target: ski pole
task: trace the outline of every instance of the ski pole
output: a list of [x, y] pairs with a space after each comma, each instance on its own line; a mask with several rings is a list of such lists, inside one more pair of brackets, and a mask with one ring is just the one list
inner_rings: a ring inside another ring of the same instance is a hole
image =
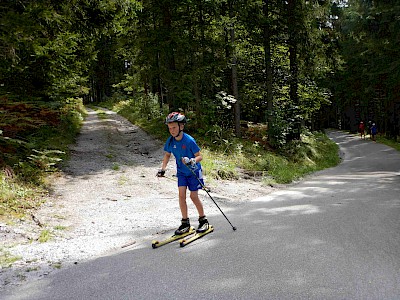
[[[162, 176], [157, 176], [155, 177], [161, 178], [165, 178], [169, 180], [174, 181], [176, 182], [177, 180], [175, 176], [172, 177], [173, 178], [164, 175]], [[206, 191], [210, 191], [210, 189], [204, 186], [201, 188]], [[175, 177], [175, 180], [174, 178]]]
[[172, 181], [176, 182], [176, 179], [163, 175], [164, 176], [156, 176], [159, 178], [165, 178]]
[[234, 231], [237, 229], [236, 227], [232, 225], [232, 224], [225, 214], [216, 202], [212, 197], [208, 191], [208, 190], [201, 181], [196, 174], [188, 165], [184, 164], [192, 173], [195, 177], [202, 187], [206, 192], [211, 199], [222, 214], [231, 226]]

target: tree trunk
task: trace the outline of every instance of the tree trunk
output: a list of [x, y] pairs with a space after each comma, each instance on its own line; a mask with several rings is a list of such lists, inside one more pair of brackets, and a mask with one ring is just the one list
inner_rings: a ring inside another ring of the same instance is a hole
[[263, 28], [263, 34], [264, 54], [265, 60], [266, 76], [265, 80], [267, 95], [266, 94], [267, 110], [268, 133], [268, 138], [271, 144], [274, 144], [272, 130], [272, 125], [274, 121], [274, 110], [272, 90], [272, 74], [271, 51], [271, 36], [269, 18], [269, 0], [263, 0], [263, 13], [264, 17]]
[[174, 79], [176, 71], [176, 68], [174, 52], [174, 44], [171, 36], [172, 28], [172, 22], [171, 9], [169, 5], [169, 0], [167, 3], [163, 5], [162, 10], [163, 8], [163, 20], [164, 32], [168, 33], [165, 39], [165, 46], [166, 68], [169, 74], [165, 75], [167, 90], [167, 102], [169, 106], [170, 110], [175, 110], [177, 109], [175, 101], [175, 81]]
[[[236, 100], [234, 104], [234, 121], [235, 133], [237, 137], [241, 137], [240, 122], [240, 105], [238, 88], [237, 81], [237, 61], [235, 47], [235, 34], [234, 25], [232, 22], [230, 30], [231, 56], [231, 75], [232, 93]], [[233, 5], [233, 1], [229, 1], [229, 16], [232, 21], [234, 16]]]
[[296, 37], [298, 33], [296, 29], [298, 25], [296, 14], [296, 5], [298, 0], [288, 0], [288, 39], [290, 72], [290, 86], [289, 95], [292, 105], [293, 109], [290, 117], [295, 120], [291, 127], [293, 132], [289, 135], [289, 139], [300, 139], [300, 127], [301, 125], [297, 119], [296, 115], [298, 114], [299, 101], [298, 94], [298, 73], [297, 50], [297, 41]]

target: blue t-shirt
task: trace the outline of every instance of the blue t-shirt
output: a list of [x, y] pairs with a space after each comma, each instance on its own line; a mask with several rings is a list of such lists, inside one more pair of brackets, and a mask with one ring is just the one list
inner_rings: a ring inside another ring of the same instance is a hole
[[[196, 153], [200, 151], [200, 149], [193, 137], [183, 132], [183, 137], [179, 142], [173, 137], [168, 138], [164, 146], [164, 151], [171, 153], [175, 156], [177, 167], [177, 175], [182, 174], [188, 176], [192, 175], [192, 173], [188, 167], [184, 165], [181, 161], [182, 157], [194, 158]], [[201, 164], [196, 162], [196, 168], [201, 170]]]

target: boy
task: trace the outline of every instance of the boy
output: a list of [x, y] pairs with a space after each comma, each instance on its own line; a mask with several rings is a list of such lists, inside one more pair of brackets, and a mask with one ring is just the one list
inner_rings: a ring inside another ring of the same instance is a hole
[[[198, 212], [199, 216], [199, 225], [197, 232], [204, 232], [209, 228], [209, 224], [204, 212], [203, 206], [198, 195], [198, 190], [202, 187], [198, 179], [203, 183], [202, 174], [202, 170], [200, 162], [202, 158], [199, 147], [193, 137], [183, 132], [184, 127], [186, 123], [186, 118], [183, 114], [176, 112], [171, 112], [166, 118], [165, 123], [168, 127], [171, 136], [167, 140], [164, 146], [165, 153], [163, 158], [161, 170], [157, 174], [158, 178], [164, 176], [166, 168], [172, 153], [176, 160], [179, 197], [179, 204], [182, 216], [181, 226], [175, 232], [176, 236], [188, 232], [190, 228], [190, 224], [188, 216], [188, 209], [186, 201], [186, 193], [188, 187], [190, 191], [190, 197]], [[196, 173], [196, 177], [192, 172]]]

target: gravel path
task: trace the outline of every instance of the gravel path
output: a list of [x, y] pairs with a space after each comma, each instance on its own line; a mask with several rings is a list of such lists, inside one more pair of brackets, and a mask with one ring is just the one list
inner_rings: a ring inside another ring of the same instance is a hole
[[[39, 210], [33, 211], [31, 217], [17, 221], [14, 225], [0, 224], [0, 256], [6, 252], [12, 257], [20, 257], [11, 267], [0, 269], [0, 290], [45, 276], [51, 272], [65, 266], [104, 255], [138, 247], [150, 247], [151, 242], [158, 234], [173, 230], [178, 226], [181, 218], [178, 205], [176, 181], [173, 176], [176, 164], [171, 159], [167, 172], [168, 178], [157, 178], [155, 175], [160, 166], [163, 155], [163, 143], [154, 139], [139, 128], [113, 112], [103, 109], [104, 113], [100, 118], [97, 112], [90, 110], [76, 143], [71, 148], [71, 158], [61, 174], [53, 180], [51, 193]], [[252, 180], [224, 181], [207, 182], [206, 176], [206, 183], [211, 189], [214, 198], [226, 212], [240, 204], [269, 193], [275, 189]], [[206, 213], [211, 223], [213, 215], [220, 213], [205, 193], [201, 191]], [[195, 208], [188, 199], [190, 215], [195, 222], [197, 218]], [[46, 231], [52, 236], [49, 241], [40, 243], [38, 239]]]

